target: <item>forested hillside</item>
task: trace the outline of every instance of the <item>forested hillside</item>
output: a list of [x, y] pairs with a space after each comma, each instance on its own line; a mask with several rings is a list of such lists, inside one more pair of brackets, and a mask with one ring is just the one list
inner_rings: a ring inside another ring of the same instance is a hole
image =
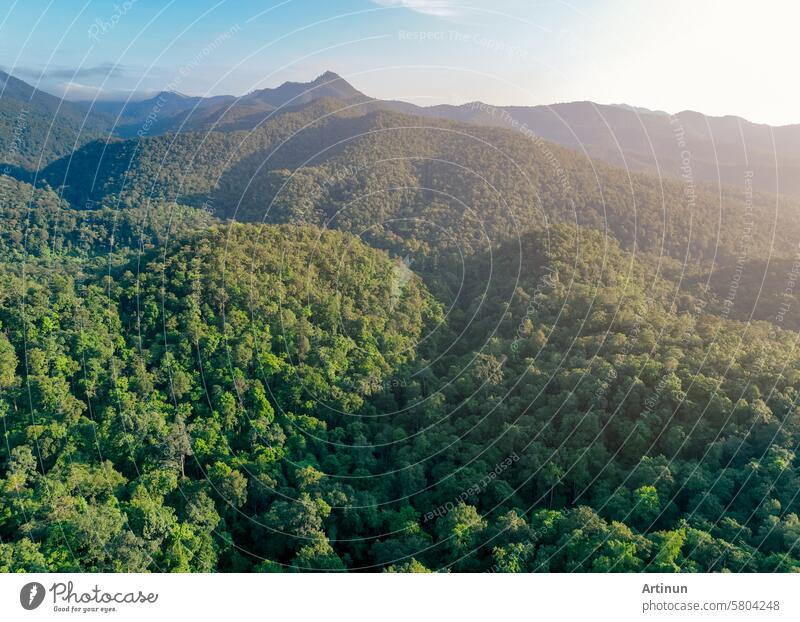
[[699, 184], [663, 180], [593, 163], [578, 153], [515, 132], [371, 110], [332, 99], [323, 99], [270, 120], [254, 131], [169, 134], [149, 139], [92, 143], [43, 170], [41, 177], [54, 188], [63, 188], [63, 195], [75, 207], [100, 204], [130, 206], [152, 200], [211, 206], [217, 216], [241, 221], [302, 222], [366, 234], [373, 244], [396, 249], [403, 239], [407, 251], [423, 242], [429, 251], [438, 250], [474, 252], [521, 232], [564, 221], [607, 231], [625, 246], [693, 262], [730, 261], [745, 247], [749, 257], [793, 257], [800, 234], [800, 209], [789, 200], [729, 189], [716, 192]]
[[800, 225], [798, 206], [782, 198], [628, 173], [524, 133], [383, 111], [353, 95], [309, 100], [291, 83], [283, 90], [253, 93], [270, 107], [300, 100], [253, 128], [93, 141], [38, 171], [7, 167], [0, 179], [0, 566], [1, 571], [793, 571], [800, 570], [797, 445], [800, 441], [799, 313], [794, 298]]
[[477, 102], [460, 105], [417, 106], [403, 102], [385, 102], [388, 107], [410, 114], [513, 129], [538, 135], [546, 140], [587, 153], [599, 161], [633, 170], [680, 179], [686, 174], [686, 156], [690, 153], [692, 174], [699, 181], [715, 185], [742, 187], [749, 175], [754, 186], [758, 191], [800, 196], [799, 170], [800, 166], [800, 125], [773, 126], [751, 122], [736, 116], [715, 117], [688, 110], [672, 114], [624, 105], [605, 105], [587, 101], [535, 106], [493, 106]]
[[198, 131], [218, 131], [249, 130], [256, 128], [273, 117], [303, 106], [319, 99], [332, 98], [349, 102], [366, 102], [369, 98], [355, 89], [337, 74], [327, 71], [308, 83], [287, 82], [275, 88], [258, 89], [239, 97], [222, 95], [209, 97], [189, 96], [174, 92], [162, 92], [153, 97], [140, 101], [98, 102], [93, 105], [94, 109], [114, 118], [116, 122], [115, 132], [121, 137], [152, 136], [167, 133]]
[[88, 114], [84, 108], [71, 102], [65, 101], [34, 88], [20, 80], [0, 71], [0, 172], [5, 168], [17, 168], [33, 170], [46, 165], [60, 157], [69, 155], [75, 149], [93, 140], [108, 136], [112, 126], [111, 120], [101, 115]]
[[551, 571], [790, 570], [796, 568], [798, 411], [797, 334], [762, 322], [746, 325], [705, 313], [705, 302], [652, 275], [652, 257], [639, 262], [600, 233], [566, 226], [528, 235], [469, 261], [471, 280], [454, 308], [445, 310], [405, 265], [349, 236], [304, 226], [234, 225], [187, 228], [179, 237], [92, 270], [90, 249], [81, 274], [70, 274], [62, 260], [34, 257], [25, 275], [7, 263], [2, 277], [0, 354], [5, 451], [0, 512], [0, 563], [3, 570], [438, 570]]

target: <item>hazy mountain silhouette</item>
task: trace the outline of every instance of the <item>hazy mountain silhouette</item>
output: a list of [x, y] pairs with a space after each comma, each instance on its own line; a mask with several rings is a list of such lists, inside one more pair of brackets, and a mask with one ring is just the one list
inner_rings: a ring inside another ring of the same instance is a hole
[[96, 110], [117, 116], [117, 133], [122, 136], [147, 135], [181, 131], [251, 129], [281, 109], [298, 107], [321, 98], [333, 98], [344, 101], [358, 100], [365, 101], [369, 99], [335, 73], [328, 71], [308, 83], [286, 82], [277, 87], [257, 90], [240, 97], [228, 96], [198, 97], [172, 92], [163, 92], [146, 100], [134, 102], [104, 102], [94, 105]]
[[[709, 183], [780, 194], [800, 195], [800, 125], [774, 126], [753, 123], [736, 116], [712, 117], [688, 110], [674, 115], [626, 105], [603, 105], [587, 101], [535, 106], [492, 106], [478, 102], [461, 105], [417, 106], [407, 102], [373, 100], [338, 75], [328, 71], [309, 82], [286, 82], [277, 87], [257, 90], [242, 96], [193, 97], [168, 91], [145, 100], [129, 102], [103, 101], [90, 105], [65, 102], [0, 72], [4, 89], [0, 102], [0, 147], [8, 155], [0, 159], [13, 165], [35, 166], [41, 152], [46, 163], [101, 135], [113, 125], [115, 134], [122, 137], [159, 135], [168, 132], [252, 129], [278, 114], [327, 97], [368, 110], [386, 108], [403, 113], [506, 128], [532, 134], [616, 166], [685, 179], [686, 183]], [[19, 154], [12, 147], [20, 133], [18, 115], [26, 101], [29, 109], [28, 125]], [[49, 124], [56, 118], [47, 146], [43, 143]]]
[[497, 108], [480, 103], [422, 108], [393, 101], [392, 106], [405, 112], [527, 131], [564, 146], [584, 151], [590, 156], [633, 170], [684, 178], [689, 181], [744, 187], [752, 183], [753, 190], [800, 195], [800, 124], [777, 127], [753, 123], [735, 116], [713, 117], [691, 111], [684, 111], [674, 115], [623, 105], [602, 105], [591, 102], [562, 103], [545, 106], [509, 106]]

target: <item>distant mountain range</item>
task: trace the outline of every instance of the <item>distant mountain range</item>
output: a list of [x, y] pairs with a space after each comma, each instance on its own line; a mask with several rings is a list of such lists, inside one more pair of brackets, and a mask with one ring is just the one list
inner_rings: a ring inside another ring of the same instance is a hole
[[800, 198], [757, 192], [773, 174], [791, 175], [796, 131], [686, 113], [674, 115], [585, 103], [495, 109], [480, 103], [426, 108], [371, 99], [329, 72], [309, 84], [290, 83], [238, 97], [201, 98], [166, 92], [143, 102], [83, 106], [60, 101], [8, 76], [3, 76], [0, 172], [0, 404], [4, 442], [0, 454], [0, 571], [263, 572], [289, 571], [624, 572], [799, 571], [800, 473], [800, 302], [797, 288]]
[[[602, 105], [589, 102], [574, 102], [544, 106], [512, 106], [497, 108], [478, 103], [459, 106], [440, 106], [414, 111], [418, 114], [432, 115], [474, 123], [494, 125], [528, 131], [550, 141], [578, 150], [617, 166], [695, 181], [742, 187], [751, 182], [753, 189], [773, 193], [800, 194], [800, 125], [777, 127], [753, 123], [738, 117], [710, 117], [697, 112], [685, 111], [674, 115], [618, 105]], [[400, 105], [410, 113], [412, 108]]]
[[356, 90], [342, 78], [331, 72], [326, 72], [309, 83], [287, 82], [274, 89], [268, 88], [254, 91], [241, 97], [228, 96], [200, 97], [187, 96], [176, 92], [163, 92], [149, 99], [135, 102], [96, 102], [92, 109], [113, 118], [119, 136], [155, 135], [167, 132], [209, 130], [224, 131], [253, 128], [284, 109], [295, 108], [322, 98], [333, 98], [344, 101], [370, 102], [370, 98]]
[[[196, 97], [168, 91], [139, 102], [111, 101], [88, 103], [65, 102], [0, 72], [0, 163], [34, 168], [49, 162], [100, 136], [136, 137], [191, 131], [227, 131], [252, 129], [275, 116], [322, 98], [334, 98], [363, 112], [386, 108], [402, 113], [512, 129], [582, 152], [589, 157], [632, 170], [683, 178], [688, 182], [732, 186], [772, 193], [800, 196], [800, 124], [778, 127], [752, 123], [738, 117], [711, 117], [687, 110], [674, 115], [623, 105], [602, 105], [587, 101], [537, 106], [491, 106], [477, 101], [459, 106], [443, 105], [424, 107], [405, 102], [377, 100], [363, 94], [334, 72], [325, 72], [310, 83], [287, 82], [276, 88], [257, 90], [243, 96]], [[26, 109], [23, 130], [19, 113]]]

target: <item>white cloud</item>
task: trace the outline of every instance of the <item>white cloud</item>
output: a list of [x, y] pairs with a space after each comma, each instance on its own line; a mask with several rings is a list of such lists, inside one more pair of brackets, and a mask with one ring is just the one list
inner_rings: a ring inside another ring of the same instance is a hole
[[45, 89], [48, 92], [59, 97], [72, 101], [88, 101], [92, 100], [101, 101], [120, 101], [124, 100], [137, 101], [149, 98], [155, 95], [157, 91], [151, 90], [142, 90], [134, 92], [124, 89], [102, 89], [98, 87], [68, 81], [55, 84]]
[[440, 17], [454, 16], [458, 13], [457, 4], [452, 0], [371, 0], [376, 4], [388, 7], [403, 7], [419, 13]]
[[108, 62], [93, 66], [69, 67], [53, 67], [51, 66], [42, 68], [22, 66], [15, 67], [13, 73], [24, 78], [41, 80], [56, 79], [64, 79], [71, 80], [96, 77], [104, 78], [121, 77], [126, 77], [127, 73], [126, 68], [122, 65]]

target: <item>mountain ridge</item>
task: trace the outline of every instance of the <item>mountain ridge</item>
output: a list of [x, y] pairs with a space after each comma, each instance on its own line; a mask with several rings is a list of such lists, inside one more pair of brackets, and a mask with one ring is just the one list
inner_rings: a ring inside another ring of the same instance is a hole
[[5, 72], [0, 71], [0, 166], [20, 166], [35, 170], [41, 163], [45, 164], [69, 153], [75, 148], [108, 134], [112, 126], [109, 119], [100, 115], [87, 115], [81, 106], [45, 92]]
[[[285, 82], [274, 88], [257, 89], [241, 96], [221, 95], [206, 97], [166, 91], [146, 100], [84, 103], [83, 119], [77, 111], [82, 105], [64, 101], [64, 109], [73, 126], [88, 125], [87, 140], [101, 135], [95, 128], [124, 137], [149, 136], [166, 133], [219, 130], [226, 131], [253, 129], [272, 116], [326, 97], [376, 108], [382, 107], [402, 113], [530, 132], [540, 137], [618, 167], [676, 178], [684, 177], [689, 166], [693, 180], [743, 189], [746, 185], [763, 192], [800, 196], [800, 124], [777, 126], [755, 123], [734, 115], [715, 117], [689, 109], [673, 114], [625, 104], [600, 104], [586, 100], [533, 106], [494, 106], [477, 101], [458, 105], [419, 106], [405, 101], [372, 99], [336, 73], [327, 70], [308, 82]], [[14, 78], [15, 93], [42, 92], [41, 100], [62, 101]], [[5, 143], [13, 133], [13, 115], [6, 114]], [[66, 143], [51, 149], [57, 157], [70, 151]], [[35, 165], [33, 156], [9, 164]], [[75, 129], [68, 133], [78, 145], [88, 141], [74, 140]], [[52, 159], [48, 151], [45, 164]]]

